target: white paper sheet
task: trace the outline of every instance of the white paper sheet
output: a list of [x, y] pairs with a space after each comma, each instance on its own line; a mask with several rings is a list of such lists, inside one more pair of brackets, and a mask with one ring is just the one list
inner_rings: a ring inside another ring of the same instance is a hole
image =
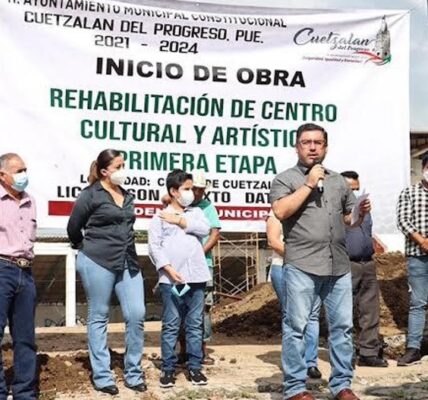
[[351, 223], [352, 226], [359, 218], [360, 204], [369, 197], [369, 193], [365, 193], [365, 189], [364, 189], [361, 195], [357, 197], [356, 202], [352, 210]]

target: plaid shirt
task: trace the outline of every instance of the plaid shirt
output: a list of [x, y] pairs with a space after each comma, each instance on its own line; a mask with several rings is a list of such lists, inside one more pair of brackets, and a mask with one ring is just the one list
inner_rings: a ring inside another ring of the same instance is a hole
[[428, 234], [428, 191], [421, 182], [404, 189], [400, 194], [397, 207], [397, 223], [398, 227], [406, 237], [405, 251], [407, 256], [422, 256], [427, 255], [416, 242], [411, 239], [410, 235], [416, 232], [427, 238]]

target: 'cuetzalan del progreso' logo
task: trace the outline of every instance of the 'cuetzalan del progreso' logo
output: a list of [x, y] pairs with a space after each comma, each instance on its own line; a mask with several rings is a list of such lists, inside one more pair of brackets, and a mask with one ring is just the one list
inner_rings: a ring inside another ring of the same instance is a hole
[[381, 26], [376, 36], [375, 45], [373, 51], [361, 50], [355, 52], [358, 54], [364, 55], [368, 57], [365, 62], [372, 62], [377, 65], [383, 65], [391, 62], [390, 39], [390, 35], [386, 21], [385, 16], [382, 19]]

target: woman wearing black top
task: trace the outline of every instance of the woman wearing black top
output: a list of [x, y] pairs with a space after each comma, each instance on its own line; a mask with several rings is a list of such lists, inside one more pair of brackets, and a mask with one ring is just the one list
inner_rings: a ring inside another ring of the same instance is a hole
[[135, 221], [133, 198], [126, 190], [121, 187], [125, 180], [124, 160], [119, 151], [108, 149], [101, 152], [96, 161], [92, 163], [88, 187], [83, 190], [77, 199], [67, 226], [68, 236], [74, 247], [79, 249], [76, 264], [86, 293], [88, 304], [88, 341], [93, 383], [96, 390], [115, 395], [118, 391], [110, 365], [110, 356], [107, 345], [107, 328], [111, 295], [114, 290], [119, 300], [126, 325], [125, 339], [126, 343], [126, 352], [124, 362], [125, 386], [139, 392], [146, 391], [146, 386], [141, 367], [144, 339], [143, 335], [145, 311], [143, 278], [138, 263], [135, 247], [133, 225]]

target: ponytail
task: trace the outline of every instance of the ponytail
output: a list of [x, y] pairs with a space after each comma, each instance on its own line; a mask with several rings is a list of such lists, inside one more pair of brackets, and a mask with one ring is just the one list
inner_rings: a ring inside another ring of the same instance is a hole
[[107, 168], [112, 162], [116, 157], [121, 156], [121, 154], [119, 151], [112, 149], [106, 149], [101, 152], [98, 156], [96, 160], [92, 162], [90, 168], [89, 175], [87, 179], [90, 185], [94, 184], [97, 180], [101, 179], [101, 170]]
[[90, 185], [94, 184], [95, 182], [99, 180], [98, 169], [98, 165], [97, 161], [93, 161], [90, 166], [89, 174], [87, 178], [87, 182], [88, 181]]

